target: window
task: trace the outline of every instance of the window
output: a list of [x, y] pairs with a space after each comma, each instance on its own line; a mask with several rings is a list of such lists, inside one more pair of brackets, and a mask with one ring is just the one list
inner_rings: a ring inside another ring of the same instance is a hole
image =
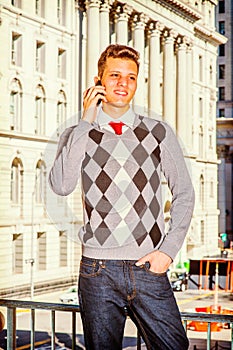
[[11, 3], [13, 6], [21, 8], [22, 4], [21, 5], [21, 0], [11, 0]]
[[199, 131], [199, 157], [202, 158], [203, 158], [204, 148], [204, 139], [203, 128], [204, 127], [200, 126]]
[[223, 21], [219, 21], [219, 33], [223, 35], [225, 34], [225, 22]]
[[199, 118], [203, 118], [203, 100], [200, 96], [199, 101]]
[[57, 17], [58, 23], [62, 25], [66, 25], [66, 0], [57, 0]]
[[225, 79], [225, 65], [219, 65], [219, 79]]
[[204, 220], [201, 220], [200, 225], [200, 233], [201, 243], [204, 244], [205, 242], [205, 227]]
[[58, 51], [58, 60], [57, 65], [58, 77], [64, 79], [66, 79], [66, 51], [63, 49], [59, 48]]
[[45, 93], [43, 87], [40, 85], [38, 85], [36, 90], [35, 105], [35, 118], [34, 130], [35, 134], [38, 134], [43, 135], [45, 132]]
[[219, 87], [219, 99], [220, 101], [224, 101], [225, 99], [225, 87]]
[[10, 117], [10, 129], [12, 130], [21, 131], [22, 127], [22, 88], [20, 83], [18, 79], [13, 79], [10, 86], [11, 90], [10, 95], [10, 111], [9, 109]]
[[213, 81], [213, 68], [212, 63], [209, 67], [209, 75], [210, 83], [214, 82]]
[[43, 73], [45, 72], [45, 43], [41, 42], [42, 41], [37, 41], [36, 44], [36, 71]]
[[225, 117], [225, 109], [219, 109], [219, 118], [221, 118]]
[[201, 56], [199, 56], [199, 80], [202, 81], [203, 81], [203, 57]]
[[209, 149], [213, 149], [213, 138], [211, 133], [209, 136]]
[[213, 198], [214, 198], [214, 182], [212, 179], [210, 182], [210, 197]]
[[12, 243], [13, 243], [12, 256], [12, 266], [13, 274], [18, 274], [23, 273], [23, 235], [21, 234], [13, 234]]
[[60, 246], [60, 267], [68, 266], [67, 265], [67, 240], [66, 233], [65, 231], [61, 231], [59, 232]]
[[66, 112], [67, 114], [66, 108], [67, 106], [66, 97], [65, 93], [61, 90], [58, 95], [57, 110], [57, 136], [61, 135], [60, 134], [60, 129], [64, 130], [65, 125], [64, 124], [66, 121]]
[[22, 35], [18, 33], [14, 32], [12, 32], [11, 52], [11, 63], [14, 65], [18, 66], [22, 66]]
[[45, 10], [44, 0], [36, 0], [35, 3], [35, 12], [38, 16], [43, 17], [44, 17], [45, 13], [44, 9]]
[[200, 177], [199, 197], [201, 208], [204, 209], [204, 178], [202, 174]]
[[218, 7], [219, 9], [219, 13], [225, 13], [225, 0], [219, 0]]
[[42, 204], [43, 200], [45, 200], [46, 192], [46, 166], [44, 161], [40, 159], [37, 163], [36, 169], [35, 186], [35, 202], [38, 204]]
[[38, 270], [46, 270], [46, 247], [47, 249], [46, 242], [46, 233], [44, 232], [38, 232], [37, 235], [37, 248], [38, 246], [37, 252], [37, 256]]
[[13, 161], [11, 167], [11, 193], [10, 195], [12, 204], [16, 204], [18, 205], [22, 204], [23, 186], [23, 167], [22, 162], [19, 158], [15, 157]]
[[225, 44], [221, 44], [220, 46], [219, 44], [219, 56], [225, 56]]

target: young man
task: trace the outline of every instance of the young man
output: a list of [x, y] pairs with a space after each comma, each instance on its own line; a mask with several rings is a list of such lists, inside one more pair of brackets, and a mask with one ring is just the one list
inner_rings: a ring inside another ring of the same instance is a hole
[[[121, 45], [109, 45], [102, 54], [98, 63], [98, 75], [95, 79], [95, 85], [84, 92], [83, 112], [82, 119], [78, 125], [65, 130], [60, 140], [55, 161], [50, 173], [50, 184], [55, 193], [65, 196], [73, 192], [80, 176], [82, 185], [84, 224], [79, 234], [82, 244], [82, 260], [80, 265], [79, 288], [79, 299], [86, 346], [86, 350], [122, 350], [122, 339], [127, 312], [139, 329], [148, 349], [157, 349], [183, 350], [188, 349], [188, 342], [167, 274], [168, 268], [181, 247], [190, 223], [194, 202], [194, 192], [181, 150], [174, 133], [166, 123], [135, 114], [129, 105], [136, 91], [139, 66], [139, 55], [134, 49]], [[172, 193], [171, 218], [168, 233], [164, 229], [163, 207], [161, 195], [161, 172], [165, 175]], [[103, 107], [97, 107], [100, 99]]]

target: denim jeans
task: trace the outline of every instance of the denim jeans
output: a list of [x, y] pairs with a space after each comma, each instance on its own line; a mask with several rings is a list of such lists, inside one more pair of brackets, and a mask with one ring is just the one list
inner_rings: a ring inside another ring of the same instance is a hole
[[80, 265], [79, 284], [79, 300], [85, 340], [85, 345], [87, 350], [121, 350], [125, 323], [128, 314], [136, 325], [145, 343], [148, 350], [188, 350], [188, 340], [183, 326], [181, 320], [180, 315], [172, 289], [166, 273], [159, 274], [151, 272], [147, 263], [141, 267], [134, 266], [136, 261], [128, 260], [100, 260], [83, 257]]

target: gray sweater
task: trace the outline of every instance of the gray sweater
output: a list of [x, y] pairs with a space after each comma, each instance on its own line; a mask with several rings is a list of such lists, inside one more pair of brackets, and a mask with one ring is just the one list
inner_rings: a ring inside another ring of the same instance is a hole
[[[75, 188], [81, 177], [81, 182], [83, 202], [83, 226], [79, 233], [83, 249], [83, 255], [93, 258], [102, 259], [138, 259], [154, 250], [158, 249], [174, 259], [182, 245], [189, 226], [192, 215], [194, 203], [194, 191], [184, 159], [182, 151], [172, 130], [166, 123], [152, 119], [136, 115], [133, 128], [129, 128], [121, 135], [116, 135], [107, 130], [101, 129], [96, 123], [90, 124], [82, 119], [78, 125], [66, 129], [61, 136], [55, 161], [49, 176], [49, 183], [54, 192], [63, 196], [70, 194]], [[167, 233], [165, 229], [161, 188], [161, 173], [164, 174], [172, 194], [171, 217]]]

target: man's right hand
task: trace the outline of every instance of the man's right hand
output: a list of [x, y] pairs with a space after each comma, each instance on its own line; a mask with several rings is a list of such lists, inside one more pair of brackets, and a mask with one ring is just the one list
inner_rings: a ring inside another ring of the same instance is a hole
[[106, 95], [105, 87], [100, 85], [98, 85], [90, 88], [84, 91], [83, 96], [83, 112], [82, 119], [92, 124], [95, 120], [97, 115], [97, 104], [100, 98], [103, 102], [107, 102]]

